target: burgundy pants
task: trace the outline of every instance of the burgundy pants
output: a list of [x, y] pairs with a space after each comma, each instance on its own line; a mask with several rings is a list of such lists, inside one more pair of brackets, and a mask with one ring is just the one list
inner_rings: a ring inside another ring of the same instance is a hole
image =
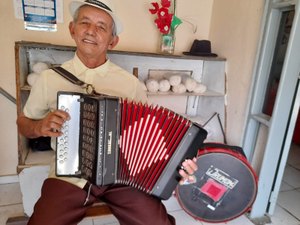
[[35, 205], [34, 212], [29, 221], [28, 225], [76, 225], [84, 218], [86, 210], [98, 199], [105, 201], [113, 213], [119, 221], [120, 225], [175, 225], [175, 220], [172, 216], [168, 215], [164, 206], [161, 201], [154, 197], [130, 187], [121, 185], [115, 185], [103, 187], [92, 186], [88, 201], [86, 205], [83, 205], [88, 195], [87, 186], [83, 189], [64, 181], [52, 178], [48, 178], [44, 183], [42, 189], [40, 198]]

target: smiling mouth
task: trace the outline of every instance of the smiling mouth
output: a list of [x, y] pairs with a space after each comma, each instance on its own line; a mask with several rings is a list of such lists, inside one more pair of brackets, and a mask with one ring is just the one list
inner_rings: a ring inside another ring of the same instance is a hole
[[97, 43], [91, 40], [87, 39], [83, 39], [83, 41], [84, 43], [96, 45]]

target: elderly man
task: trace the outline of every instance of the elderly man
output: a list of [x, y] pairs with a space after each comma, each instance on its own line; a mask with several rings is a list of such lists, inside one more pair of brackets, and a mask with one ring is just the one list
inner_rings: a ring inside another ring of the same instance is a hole
[[[55, 176], [53, 165], [49, 177], [43, 184], [41, 195], [34, 208], [34, 212], [29, 221], [28, 225], [76, 225], [83, 219], [86, 211], [97, 199], [101, 199], [107, 203], [113, 213], [122, 225], [164, 225], [175, 224], [175, 220], [172, 216], [168, 215], [164, 206], [160, 200], [131, 187], [122, 185], [113, 185], [101, 187], [88, 184], [86, 180], [78, 178], [64, 178]], [[70, 34], [76, 43], [77, 49], [74, 58], [64, 63], [62, 67], [73, 74], [79, 79], [93, 86], [97, 92], [138, 101], [146, 102], [146, 96], [137, 78], [111, 62], [107, 57], [107, 50], [113, 49], [119, 41], [118, 34], [122, 31], [122, 26], [115, 13], [112, 2], [108, 0], [87, 0], [85, 1], [74, 1], [70, 3], [70, 10], [74, 20], [69, 23]], [[56, 99], [58, 91], [68, 91], [85, 92], [82, 88], [73, 84], [56, 73], [52, 70], [45, 70], [32, 88], [30, 95], [24, 109], [24, 113], [16, 120], [20, 131], [25, 137], [32, 138], [43, 136], [57, 137], [62, 135], [61, 129], [64, 122], [69, 119], [68, 113], [56, 109]], [[193, 160], [187, 160], [182, 164], [186, 170], [179, 171], [183, 179], [188, 179], [188, 174], [192, 174], [198, 168]]]

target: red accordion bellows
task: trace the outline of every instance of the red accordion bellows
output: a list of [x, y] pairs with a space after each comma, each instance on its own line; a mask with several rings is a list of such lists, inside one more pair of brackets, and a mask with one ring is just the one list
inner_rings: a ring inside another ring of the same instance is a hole
[[151, 190], [153, 187], [161, 172], [176, 149], [183, 136], [191, 125], [190, 121], [162, 107], [137, 104], [133, 102], [129, 103], [127, 101], [123, 101], [122, 106], [122, 121], [120, 149], [120, 160], [121, 170], [118, 178], [120, 183], [128, 184], [133, 186], [140, 187], [144, 190]]

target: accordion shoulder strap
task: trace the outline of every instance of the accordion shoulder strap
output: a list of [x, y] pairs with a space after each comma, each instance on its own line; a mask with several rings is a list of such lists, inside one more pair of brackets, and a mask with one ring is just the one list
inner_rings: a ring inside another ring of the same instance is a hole
[[80, 80], [74, 75], [68, 71], [63, 68], [58, 66], [59, 67], [52, 67], [51, 69], [53, 70], [60, 75], [66, 79], [74, 84], [83, 87], [81, 88], [85, 88], [88, 94], [95, 94], [95, 90], [93, 86], [90, 84], [88, 84]]

